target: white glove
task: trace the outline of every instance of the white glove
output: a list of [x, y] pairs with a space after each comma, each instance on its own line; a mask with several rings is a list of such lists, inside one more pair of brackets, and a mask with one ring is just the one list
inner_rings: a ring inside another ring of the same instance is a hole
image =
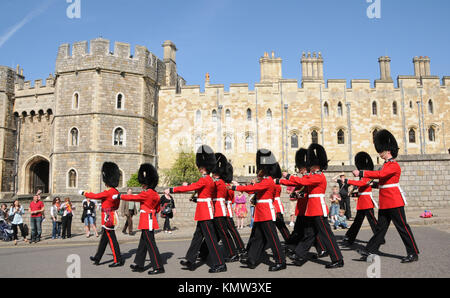
[[116, 194], [117, 195], [113, 195], [112, 198], [114, 200], [115, 200], [120, 196]]
[[78, 191], [79, 195], [84, 195], [84, 192], [86, 191], [80, 190]]

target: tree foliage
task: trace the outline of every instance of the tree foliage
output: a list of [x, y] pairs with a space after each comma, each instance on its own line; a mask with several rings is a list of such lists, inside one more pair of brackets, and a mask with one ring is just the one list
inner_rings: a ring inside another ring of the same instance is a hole
[[191, 183], [196, 182], [201, 176], [196, 165], [196, 156], [193, 152], [190, 153], [180, 152], [172, 168], [163, 172], [164, 177], [163, 181], [165, 185], [180, 185], [184, 182]]

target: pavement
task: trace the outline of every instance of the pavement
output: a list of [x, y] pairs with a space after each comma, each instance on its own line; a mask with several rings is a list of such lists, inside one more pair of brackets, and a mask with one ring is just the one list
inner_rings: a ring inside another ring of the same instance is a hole
[[[409, 226], [424, 226], [437, 225], [441, 227], [443, 226], [450, 225], [450, 209], [437, 209], [432, 210], [433, 218], [420, 218], [420, 214], [424, 211], [414, 210], [406, 210], [406, 215]], [[51, 235], [44, 235], [39, 243], [27, 244], [20, 239], [16, 247], [26, 246], [55, 245], [69, 244], [80, 245], [84, 243], [87, 244], [97, 244], [100, 239], [92, 235], [88, 239], [84, 233], [83, 234], [72, 234], [72, 238], [60, 239], [51, 239]], [[190, 226], [172, 226], [173, 230], [171, 234], [159, 230], [155, 231], [155, 237], [156, 241], [161, 240], [167, 241], [176, 240], [191, 240], [195, 229], [195, 225]], [[120, 244], [125, 243], [135, 243], [139, 242], [141, 234], [138, 230], [133, 233], [135, 235], [123, 234], [119, 228], [116, 232], [116, 235]], [[242, 237], [249, 237], [251, 229], [248, 225], [238, 231]], [[0, 241], [0, 248], [14, 246], [14, 241], [8, 242]], [[367, 220], [364, 220], [362, 228], [366, 228], [369, 227]], [[289, 230], [292, 231], [292, 228], [288, 226]], [[352, 224], [352, 219], [348, 223]], [[354, 217], [355, 213], [352, 214]], [[100, 234], [100, 229], [98, 229]]]

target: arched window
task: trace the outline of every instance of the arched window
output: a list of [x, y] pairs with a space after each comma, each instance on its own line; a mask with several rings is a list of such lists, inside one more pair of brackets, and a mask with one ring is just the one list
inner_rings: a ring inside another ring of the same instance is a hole
[[197, 123], [201, 122], [201, 111], [199, 110], [196, 111], [195, 119]]
[[338, 116], [343, 116], [343, 107], [341, 102], [339, 102], [338, 104], [337, 113], [338, 111]]
[[79, 142], [79, 132], [77, 128], [72, 128], [70, 131], [70, 146], [78, 146]]
[[213, 122], [217, 122], [217, 111], [214, 109], [212, 112], [212, 120]]
[[226, 121], [231, 121], [231, 113], [230, 109], [226, 109], [225, 115], [226, 119]]
[[79, 103], [80, 97], [78, 92], [76, 92], [73, 94], [72, 107], [74, 109], [78, 109], [79, 107]]
[[122, 93], [118, 93], [120, 94], [117, 94], [116, 99], [116, 109], [121, 110], [123, 109], [124, 105], [124, 95]]
[[314, 129], [311, 133], [311, 137], [312, 143], [317, 144], [318, 144], [318, 132], [315, 130]]
[[428, 138], [430, 142], [435, 142], [436, 139], [435, 134], [435, 128], [432, 126], [430, 126], [428, 130]]
[[247, 120], [250, 121], [252, 120], [252, 112], [250, 108], [248, 109], [247, 110]]
[[150, 109], [151, 117], [155, 117], [155, 107], [154, 103], [151, 103]]
[[329, 106], [327, 102], [325, 102], [324, 107], [324, 114], [325, 116], [329, 116]]
[[125, 133], [123, 128], [119, 127], [114, 130], [114, 138], [113, 143], [114, 141], [114, 146], [125, 146]]
[[225, 150], [227, 150], [227, 151], [232, 149], [232, 140], [231, 136], [227, 135], [225, 138]]
[[246, 140], [246, 152], [253, 152], [253, 137], [251, 135], [247, 135]]
[[293, 148], [294, 149], [299, 147], [298, 136], [296, 133], [293, 133], [291, 136], [291, 148]]
[[428, 112], [431, 114], [435, 113], [434, 112], [433, 101], [430, 99], [428, 102]]
[[340, 144], [345, 144], [345, 135], [343, 130], [341, 129], [340, 129], [337, 134], [337, 143]]
[[416, 143], [416, 140], [415, 131], [412, 127], [409, 131], [409, 143]]
[[377, 104], [374, 100], [372, 103], [372, 115], [377, 115]]
[[266, 120], [270, 122], [271, 120], [272, 122], [272, 113], [271, 109], [268, 109], [266, 115]]
[[68, 173], [68, 187], [71, 188], [77, 188], [77, 174], [75, 170], [73, 169], [71, 169]]
[[393, 115], [397, 115], [397, 103], [395, 100], [392, 105]]

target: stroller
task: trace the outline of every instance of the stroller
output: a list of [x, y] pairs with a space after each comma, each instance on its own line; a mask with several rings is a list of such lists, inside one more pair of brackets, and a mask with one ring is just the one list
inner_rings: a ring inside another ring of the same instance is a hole
[[12, 241], [13, 237], [13, 231], [11, 228], [11, 227], [6, 221], [2, 220], [0, 222], [0, 239], [4, 241]]

